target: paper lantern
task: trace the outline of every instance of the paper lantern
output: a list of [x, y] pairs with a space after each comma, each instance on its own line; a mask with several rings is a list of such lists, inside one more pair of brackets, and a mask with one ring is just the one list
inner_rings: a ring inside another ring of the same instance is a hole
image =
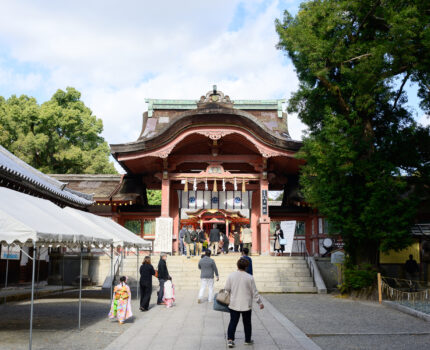
[[188, 181], [186, 180], [185, 179], [184, 192], [188, 192]]
[[213, 192], [217, 192], [217, 183], [215, 179], [214, 181]]

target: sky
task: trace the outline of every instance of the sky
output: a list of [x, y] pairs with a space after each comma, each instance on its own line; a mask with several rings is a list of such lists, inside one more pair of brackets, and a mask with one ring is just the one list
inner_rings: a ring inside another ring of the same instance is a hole
[[[25, 94], [36, 97], [40, 103], [50, 99], [56, 90], [72, 86], [81, 92], [83, 101], [104, 124], [103, 135], [109, 144], [136, 141], [141, 129], [142, 114], [147, 108], [144, 98], [198, 99], [215, 85], [232, 99], [259, 99], [288, 98], [298, 88], [298, 81], [291, 62], [282, 51], [275, 49], [278, 41], [274, 23], [276, 18], [282, 18], [285, 8], [293, 14], [297, 13], [300, 0], [231, 0], [205, 1], [200, 0], [170, 1], [96, 1], [0, 0], [0, 95], [4, 97]], [[289, 131], [293, 139], [301, 139], [305, 127], [293, 113], [288, 116]], [[425, 124], [430, 122], [417, 107], [418, 101], [413, 95], [416, 87], [408, 87], [411, 105], [416, 108], [416, 119]]]

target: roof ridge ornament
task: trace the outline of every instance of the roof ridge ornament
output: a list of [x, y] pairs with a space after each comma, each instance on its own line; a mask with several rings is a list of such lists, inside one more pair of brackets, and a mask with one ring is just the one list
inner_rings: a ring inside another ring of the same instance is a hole
[[233, 107], [233, 103], [228, 95], [223, 95], [225, 94], [221, 91], [217, 90], [217, 86], [213, 84], [213, 88], [211, 91], [207, 92], [205, 96], [202, 96], [197, 104], [198, 109], [199, 108], [215, 108], [224, 107], [231, 108]]

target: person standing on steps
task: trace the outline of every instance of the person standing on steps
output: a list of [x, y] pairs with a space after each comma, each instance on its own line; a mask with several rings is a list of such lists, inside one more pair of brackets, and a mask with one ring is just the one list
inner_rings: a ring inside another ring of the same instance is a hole
[[211, 250], [207, 250], [202, 258], [199, 262], [198, 266], [201, 271], [201, 285], [198, 297], [198, 303], [201, 303], [206, 287], [208, 287], [208, 302], [213, 302], [213, 297], [214, 275], [215, 275], [218, 282], [219, 278], [218, 270], [214, 260], [210, 258], [211, 254]]
[[204, 243], [206, 239], [204, 230], [200, 227], [197, 230], [197, 235], [196, 252], [196, 256], [200, 256], [202, 253], [203, 243]]
[[155, 271], [152, 265], [150, 256], [145, 256], [144, 260], [140, 268], [140, 281], [139, 281], [141, 293], [140, 302], [140, 311], [148, 311], [149, 307], [150, 299], [152, 291], [152, 278], [155, 274]]
[[230, 274], [227, 279], [224, 289], [230, 293], [230, 303], [228, 306], [230, 313], [230, 322], [228, 328], [228, 347], [232, 349], [235, 345], [234, 341], [237, 326], [241, 315], [244, 327], [245, 339], [245, 345], [251, 345], [254, 343], [252, 339], [252, 326], [251, 322], [252, 304], [254, 299], [262, 310], [264, 307], [261, 298], [257, 290], [253, 276], [249, 274], [245, 271], [249, 264], [248, 260], [241, 257], [237, 263], [238, 270]]
[[214, 224], [212, 230], [211, 228], [209, 238], [210, 244], [210, 248], [214, 255], [215, 256], [217, 255], [218, 251], [218, 247], [220, 239], [220, 230], [218, 229], [216, 224]]
[[190, 227], [190, 231], [191, 245], [193, 249], [193, 256], [196, 256], [196, 251], [198, 240], [198, 235], [196, 231], [191, 225]]
[[280, 224], [277, 224], [274, 236], [275, 238], [274, 246], [274, 250], [276, 255], [283, 255], [283, 254], [285, 247], [285, 246], [280, 244], [280, 240], [284, 238], [284, 234], [282, 228], [281, 230]]
[[192, 243], [191, 238], [191, 234], [189, 230], [186, 230], [185, 234], [184, 235], [184, 242], [186, 250], [187, 259], [190, 259], [191, 249]]
[[235, 230], [233, 235], [234, 241], [234, 252], [238, 252], [239, 251], [240, 241], [240, 233], [236, 230]]
[[162, 253], [160, 257], [160, 260], [158, 266], [158, 276], [160, 287], [158, 294], [157, 305], [164, 305], [163, 300], [164, 288], [164, 284], [167, 280], [169, 276], [166, 260], [167, 260], [167, 255], [166, 253]]
[[187, 230], [185, 224], [181, 229], [179, 233], [179, 240], [180, 238], [179, 245], [180, 255], [184, 255], [186, 254], [185, 250], [184, 239], [185, 234]]
[[248, 251], [251, 251], [252, 245], [252, 231], [249, 224], [248, 223], [244, 229], [243, 229], [242, 233], [242, 237], [243, 247], [248, 249]]
[[243, 248], [242, 253], [242, 258], [246, 259], [249, 263], [249, 264], [245, 271], [251, 275], [253, 275], [252, 259], [247, 255], [249, 255], [249, 251], [248, 248]]

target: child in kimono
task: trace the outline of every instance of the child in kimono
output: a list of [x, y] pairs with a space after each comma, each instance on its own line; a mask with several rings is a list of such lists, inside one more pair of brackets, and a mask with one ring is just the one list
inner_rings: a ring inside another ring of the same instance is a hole
[[120, 283], [114, 288], [113, 294], [113, 298], [111, 308], [109, 314], [110, 319], [116, 318], [119, 322], [119, 324], [123, 324], [125, 320], [126, 320], [132, 316], [131, 303], [131, 292], [129, 287], [126, 282], [127, 282], [127, 278], [123, 275], [120, 279]]
[[175, 302], [175, 291], [174, 286], [172, 282], [172, 279], [169, 275], [168, 278], [166, 282], [164, 284], [164, 293], [163, 300], [166, 305], [167, 309], [168, 308], [172, 307], [174, 302]]

